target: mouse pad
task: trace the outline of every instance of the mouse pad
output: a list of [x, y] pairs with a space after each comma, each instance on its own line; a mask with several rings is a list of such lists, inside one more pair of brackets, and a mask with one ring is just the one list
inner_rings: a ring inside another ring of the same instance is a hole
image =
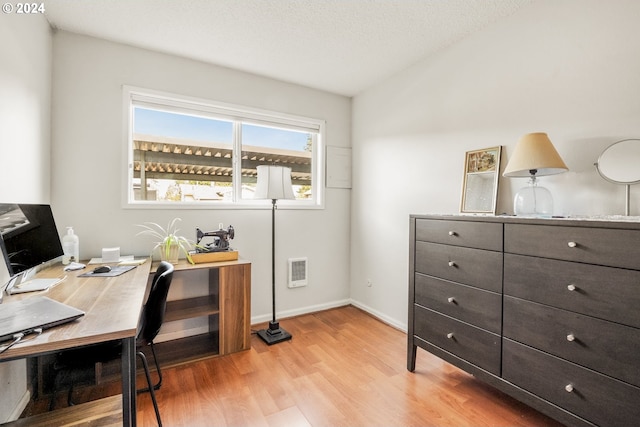
[[137, 266], [131, 266], [125, 265], [123, 266], [113, 266], [111, 271], [104, 273], [93, 273], [90, 271], [82, 274], [77, 277], [111, 277], [118, 276], [126, 272], [131, 270]]

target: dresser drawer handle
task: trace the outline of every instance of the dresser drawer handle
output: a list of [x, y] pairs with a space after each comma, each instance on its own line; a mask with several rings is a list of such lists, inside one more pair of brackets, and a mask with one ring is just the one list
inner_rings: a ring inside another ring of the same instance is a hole
[[456, 263], [452, 261], [449, 261], [448, 264], [450, 267], [456, 267]]
[[574, 339], [576, 339], [574, 334], [570, 333], [571, 334], [568, 334], [566, 338], [568, 340], [566, 341], [572, 342], [576, 340]]
[[446, 300], [450, 303], [454, 304], [456, 303], [456, 299], [454, 297], [450, 297]]
[[572, 284], [568, 284], [570, 285], [567, 285], [567, 289], [570, 291], [574, 291], [576, 290], [576, 286]]
[[450, 236], [457, 236], [458, 234], [454, 231], [449, 231], [448, 234]]
[[571, 241], [567, 243], [568, 247], [573, 248], [577, 247], [579, 245], [575, 242]]
[[565, 390], [570, 393], [574, 391], [574, 386], [571, 384], [569, 384], [565, 386]]
[[449, 333], [446, 335], [448, 339], [452, 339], [454, 338], [454, 334], [450, 332], [451, 333]]

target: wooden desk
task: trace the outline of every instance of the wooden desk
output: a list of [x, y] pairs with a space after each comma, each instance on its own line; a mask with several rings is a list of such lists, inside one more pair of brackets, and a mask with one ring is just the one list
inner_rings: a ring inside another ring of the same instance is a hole
[[0, 354], [0, 362], [51, 353], [65, 349], [115, 340], [122, 340], [122, 417], [124, 426], [136, 426], [136, 334], [141, 310], [144, 302], [151, 264], [147, 262], [117, 277], [77, 277], [89, 269], [65, 272], [61, 263], [38, 273], [38, 277], [59, 277], [66, 275], [66, 280], [48, 291], [33, 293], [5, 296], [5, 303], [27, 298], [36, 295], [43, 295], [84, 311], [85, 315], [76, 321], [47, 330], [36, 338], [19, 344]]

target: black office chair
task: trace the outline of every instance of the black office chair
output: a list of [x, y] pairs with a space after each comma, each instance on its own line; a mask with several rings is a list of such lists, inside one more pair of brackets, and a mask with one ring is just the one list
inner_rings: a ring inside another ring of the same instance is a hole
[[146, 302], [138, 331], [136, 344], [138, 349], [145, 346], [150, 346], [154, 360], [158, 377], [157, 383], [152, 386], [148, 384], [148, 388], [138, 390], [138, 392], [145, 392], [152, 388], [157, 391], [161, 386], [162, 382], [162, 374], [159, 363], [157, 358], [153, 341], [159, 332], [164, 320], [168, 292], [172, 279], [174, 268], [172, 264], [163, 260], [158, 267], [154, 276], [149, 296]]
[[[168, 291], [171, 283], [174, 269], [173, 265], [162, 260], [154, 276], [148, 298], [143, 309], [136, 339], [137, 354], [142, 362], [147, 382], [147, 388], [137, 389], [137, 393], [150, 392], [158, 424], [162, 425], [159, 411], [154, 391], [161, 387], [162, 375], [153, 342], [159, 331], [164, 320]], [[69, 385], [68, 398], [69, 405], [73, 405], [71, 398], [74, 383], [77, 383], [79, 379], [86, 378], [86, 371], [95, 370], [95, 365], [99, 362], [103, 363], [118, 359], [121, 355], [121, 341], [106, 343], [69, 350], [59, 353], [53, 365], [55, 373], [54, 390], [52, 394], [51, 405], [53, 405], [56, 390], [65, 385]], [[145, 346], [150, 346], [153, 356], [158, 375], [158, 380], [156, 384], [152, 384], [146, 356], [140, 349]]]

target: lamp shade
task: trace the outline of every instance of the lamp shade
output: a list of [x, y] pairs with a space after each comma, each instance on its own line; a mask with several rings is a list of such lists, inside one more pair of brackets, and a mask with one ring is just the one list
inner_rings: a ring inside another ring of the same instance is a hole
[[257, 167], [257, 184], [254, 199], [269, 199], [273, 200], [280, 199], [295, 199], [292, 187], [291, 178], [291, 168], [287, 167], [271, 165], [262, 165]]
[[550, 175], [562, 173], [568, 170], [568, 168], [556, 150], [546, 133], [530, 133], [521, 137], [516, 146], [514, 152], [509, 161], [503, 173], [504, 177], [529, 177], [533, 174], [530, 171], [536, 170], [535, 175], [540, 176]]

